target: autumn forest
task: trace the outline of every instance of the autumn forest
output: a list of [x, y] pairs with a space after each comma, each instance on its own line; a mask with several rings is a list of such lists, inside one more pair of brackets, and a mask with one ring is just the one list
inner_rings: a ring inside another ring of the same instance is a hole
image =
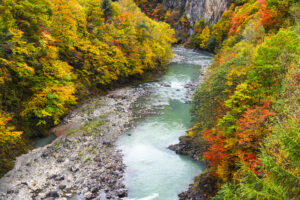
[[1, 109], [0, 114], [0, 129], [1, 175], [13, 165], [12, 161], [15, 156], [27, 149], [28, 139], [46, 134], [49, 127], [58, 124], [61, 118], [77, 103], [79, 99], [90, 95], [91, 90], [104, 90], [111, 84], [138, 76], [148, 71], [159, 71], [172, 55], [171, 48], [171, 42], [176, 41], [173, 37], [173, 30], [165, 23], [156, 22], [148, 18], [129, 0], [124, 0], [114, 3], [108, 0], [101, 1], [95, 0], [74, 0], [70, 1], [58, 0], [3, 0], [0, 5], [0, 92]]
[[296, 0], [231, 0], [228, 8], [216, 24], [201, 18], [192, 27], [187, 17], [174, 10], [164, 8], [162, 0], [122, 0], [116, 1], [102, 0], [0, 0], [0, 172], [1, 176], [13, 167], [15, 157], [31, 149], [32, 139], [49, 135], [49, 129], [54, 126], [83, 99], [132, 82], [136, 80], [144, 80], [147, 73], [164, 73], [165, 66], [172, 57], [172, 44], [212, 53], [213, 59], [205, 75], [204, 81], [198, 85], [194, 92], [191, 112], [193, 125], [182, 138], [199, 153], [193, 156], [206, 163], [206, 170], [196, 178], [191, 190], [196, 196], [201, 193], [202, 199], [227, 200], [249, 199], [284, 200], [297, 200], [300, 195], [300, 105], [300, 3]]

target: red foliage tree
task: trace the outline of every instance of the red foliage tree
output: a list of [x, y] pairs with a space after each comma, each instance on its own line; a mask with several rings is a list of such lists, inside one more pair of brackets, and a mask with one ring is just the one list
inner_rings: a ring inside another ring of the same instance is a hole
[[119, 40], [117, 39], [112, 39], [113, 44], [117, 46], [119, 49], [120, 47]]
[[246, 149], [248, 150], [250, 149], [254, 151], [259, 148], [259, 144], [264, 138], [268, 131], [265, 127], [264, 124], [268, 118], [274, 114], [274, 113], [270, 111], [270, 103], [267, 99], [263, 106], [256, 106], [247, 110], [237, 122], [238, 131], [236, 132], [236, 136], [238, 140], [238, 144], [242, 149]]
[[261, 16], [260, 24], [264, 26], [266, 28], [272, 28], [272, 27], [276, 21], [275, 22], [274, 16], [275, 18], [275, 14], [272, 11], [267, 9], [266, 2], [266, 0], [258, 0], [258, 1], [261, 6], [260, 12]]
[[206, 159], [207, 160], [211, 163], [209, 164], [213, 166], [221, 164], [222, 162], [223, 161], [229, 158], [227, 151], [227, 150], [224, 146], [224, 139], [220, 138], [213, 133], [212, 129], [204, 129], [203, 132], [203, 136], [206, 141], [210, 144], [208, 151], [203, 154]]
[[261, 162], [257, 159], [257, 155], [256, 155], [252, 152], [241, 152], [239, 158], [239, 160], [245, 163], [247, 167], [257, 175], [261, 175], [262, 172], [261, 167]]
[[244, 13], [232, 13], [230, 17], [231, 17], [230, 27], [229, 34], [228, 32], [229, 36], [230, 36], [234, 35], [245, 21], [248, 16], [248, 12]]

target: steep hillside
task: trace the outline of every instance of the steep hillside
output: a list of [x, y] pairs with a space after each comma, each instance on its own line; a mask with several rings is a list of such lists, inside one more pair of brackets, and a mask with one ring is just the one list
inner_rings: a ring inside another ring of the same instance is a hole
[[2, 0], [0, 4], [0, 135], [0, 176], [12, 167], [15, 156], [26, 150], [26, 139], [46, 135], [49, 128], [58, 123], [62, 116], [66, 115], [74, 106], [78, 102], [78, 98], [90, 96], [90, 91], [97, 92], [108, 88], [115, 83], [121, 83], [127, 80], [140, 78], [144, 72], [162, 70], [164, 64], [172, 57], [171, 44], [174, 40], [173, 31], [168, 24], [154, 21], [144, 15], [131, 0], [122, 0], [113, 3], [109, 0], [72, 0], [68, 1], [60, 0]]
[[300, 3], [295, 0], [245, 0], [243, 1], [235, 1], [223, 15], [219, 22], [212, 27], [203, 20], [196, 28], [191, 44], [199, 46], [203, 49], [210, 49], [217, 52], [206, 76], [205, 82], [198, 86], [195, 92], [192, 111], [194, 119], [194, 125], [181, 140], [181, 144], [175, 149], [180, 153], [192, 154], [196, 159], [206, 160], [208, 166], [207, 171], [199, 176], [188, 191], [180, 195], [181, 199], [211, 199], [237, 199], [298, 199], [300, 195], [300, 190], [297, 186], [300, 182], [300, 167], [299, 163], [300, 141], [300, 112], [299, 108], [300, 68]]

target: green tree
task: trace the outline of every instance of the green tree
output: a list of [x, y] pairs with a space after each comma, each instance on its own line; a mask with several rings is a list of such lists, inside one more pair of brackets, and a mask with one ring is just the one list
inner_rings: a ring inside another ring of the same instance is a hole
[[103, 15], [106, 21], [114, 15], [114, 11], [113, 9], [111, 0], [103, 0], [101, 7], [101, 8], [103, 11]]

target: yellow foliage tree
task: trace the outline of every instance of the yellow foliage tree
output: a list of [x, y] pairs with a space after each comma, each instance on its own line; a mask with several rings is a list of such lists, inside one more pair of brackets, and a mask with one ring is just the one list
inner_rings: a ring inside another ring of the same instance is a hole
[[210, 37], [210, 30], [208, 26], [206, 26], [203, 30], [201, 34], [198, 35], [198, 39], [201, 41], [200, 46], [200, 48], [204, 49], [207, 45], [208, 41]]
[[23, 151], [24, 145], [21, 138], [22, 132], [20, 131], [16, 131], [14, 126], [12, 126], [8, 125], [9, 121], [11, 121], [12, 117], [8, 114], [0, 110], [0, 162], [1, 166], [0, 171], [0, 176], [4, 173], [10, 168], [12, 167], [13, 163], [14, 156], [18, 154], [18, 152]]

